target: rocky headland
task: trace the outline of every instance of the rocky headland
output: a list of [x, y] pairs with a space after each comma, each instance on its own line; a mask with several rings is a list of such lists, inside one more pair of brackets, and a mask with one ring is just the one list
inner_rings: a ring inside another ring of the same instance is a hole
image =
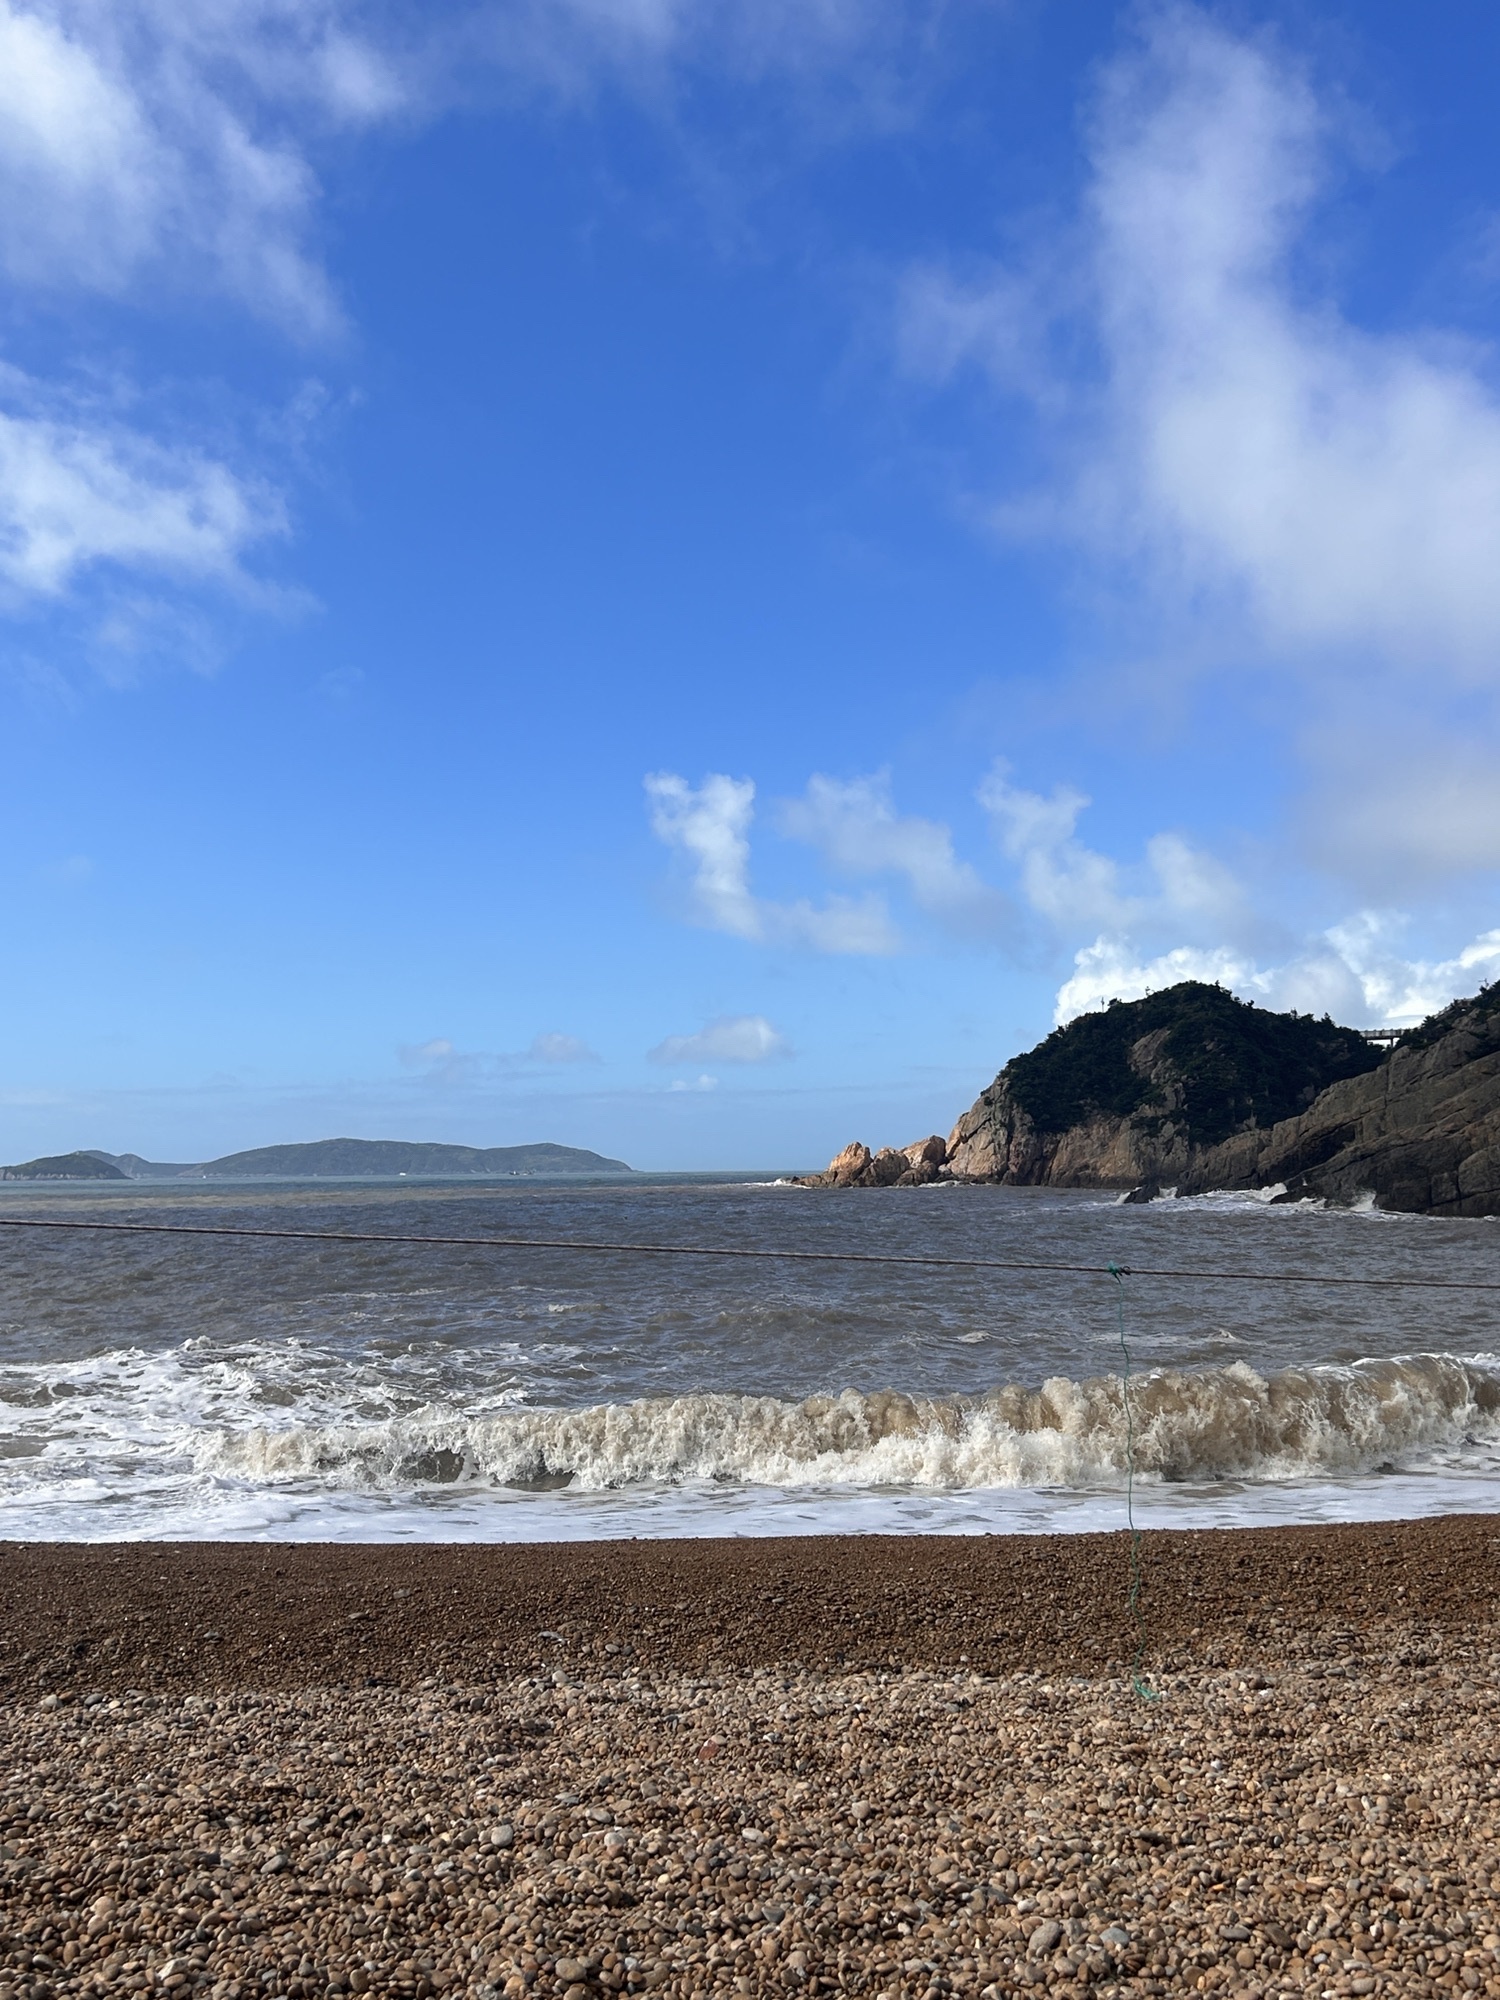
[[1383, 1052], [1354, 1030], [1308, 1016], [1256, 1008], [1215, 986], [1188, 983], [1080, 1017], [1007, 1065], [943, 1140], [933, 1136], [905, 1148], [848, 1147], [806, 1185], [906, 1186], [944, 1179], [1017, 1185], [1114, 1188], [1148, 1197], [1168, 1186], [1185, 1195], [1217, 1189], [1278, 1189], [1287, 1201], [1315, 1196], [1342, 1203], [1372, 1195], [1381, 1208], [1458, 1217], [1500, 1215], [1500, 984], [1451, 1005]]

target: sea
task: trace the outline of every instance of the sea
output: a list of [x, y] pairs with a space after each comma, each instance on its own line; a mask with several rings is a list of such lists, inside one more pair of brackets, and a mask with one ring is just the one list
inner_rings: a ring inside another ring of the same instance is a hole
[[[920, 1189], [813, 1191], [767, 1175], [586, 1181], [26, 1185], [0, 1188], [0, 1538], [483, 1541], [862, 1532], [986, 1533], [1349, 1521], [1500, 1509], [1500, 1226], [1221, 1194], [1127, 1206], [1110, 1194], [940, 1184]], [[12, 1227], [15, 1221], [147, 1223], [201, 1234]], [[769, 1255], [650, 1255], [618, 1244]], [[310, 1231], [322, 1240], [205, 1233], [215, 1230]], [[519, 1238], [553, 1247], [434, 1240]]]

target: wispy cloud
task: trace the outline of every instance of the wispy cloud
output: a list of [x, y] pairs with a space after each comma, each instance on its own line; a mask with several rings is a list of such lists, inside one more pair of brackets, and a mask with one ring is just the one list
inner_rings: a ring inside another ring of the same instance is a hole
[[270, 487], [189, 446], [163, 444], [103, 415], [37, 414], [37, 404], [46, 401], [38, 385], [10, 370], [0, 370], [0, 586], [16, 600], [58, 598], [85, 572], [102, 566], [224, 586], [249, 595], [257, 590], [242, 565], [248, 549], [287, 530], [284, 507]]
[[1303, 75], [1264, 41], [1234, 35], [1198, 7], [1168, 6], [1147, 12], [1139, 45], [1106, 72], [1090, 135], [1091, 182], [1065, 259], [1001, 270], [974, 282], [931, 268], [913, 275], [907, 297], [909, 354], [939, 368], [973, 360], [1040, 407], [1057, 458], [1054, 484], [996, 519], [1008, 529], [1065, 534], [1153, 576], [1164, 592], [1209, 604], [1281, 651], [1333, 653], [1488, 678], [1500, 632], [1500, 406], [1481, 356], [1453, 341], [1360, 330], [1328, 296], [1307, 295], [1294, 261], [1317, 199], [1327, 190], [1340, 125]]
[[[1129, 49], [1104, 71], [1087, 127], [1087, 188], [1072, 218], [1051, 218], [1044, 247], [981, 271], [929, 264], [909, 274], [902, 327], [908, 363], [939, 378], [978, 374], [1034, 416], [1041, 478], [996, 496], [987, 517], [1004, 538], [1068, 544], [1165, 674], [1219, 668], [1237, 680], [1248, 661], [1289, 676], [1288, 730], [1311, 775], [1303, 845], [1352, 883], [1369, 884], [1394, 870], [1414, 881], [1496, 865], [1500, 822], [1488, 802], [1500, 796], [1500, 564], [1500, 405], [1492, 353], [1453, 333], [1365, 328], [1313, 277], [1320, 207], [1369, 130], [1269, 37], [1234, 33], [1206, 8], [1171, 3], [1142, 11]], [[1406, 758], [1409, 725], [1430, 752], [1419, 775]], [[1459, 799], [1435, 781], [1447, 760], [1457, 761]]]
[[[446, 39], [447, 54], [433, 78], [437, 87], [452, 90], [460, 62], [471, 92], [498, 78], [575, 101], [605, 85], [628, 91], [651, 108], [668, 110], [675, 137], [682, 139], [691, 115], [693, 88], [703, 80], [777, 91], [782, 152], [797, 124], [814, 140], [854, 129], [886, 129], [907, 115], [942, 45], [935, 24], [954, 10], [927, 0], [503, 0], [473, 10]], [[788, 111], [803, 113], [795, 126]]]
[[535, 1068], [597, 1063], [599, 1058], [583, 1039], [557, 1030], [539, 1033], [525, 1050], [510, 1052], [460, 1049], [449, 1037], [435, 1037], [417, 1044], [404, 1045], [396, 1052], [403, 1067], [416, 1073], [424, 1082], [441, 1088], [461, 1090], [508, 1078]]
[[600, 1058], [581, 1038], [560, 1031], [549, 1031], [536, 1035], [526, 1053], [533, 1062], [557, 1065], [598, 1062]]
[[[1050, 950], [1072, 955], [1058, 990], [1054, 1017], [1061, 1022], [1116, 998], [1131, 998], [1188, 979], [1215, 980], [1262, 1004], [1339, 1017], [1360, 1024], [1407, 1024], [1500, 972], [1500, 933], [1487, 932], [1449, 957], [1423, 957], [1400, 949], [1410, 921], [1396, 908], [1362, 908], [1324, 930], [1301, 934], [1276, 915], [1224, 862], [1173, 828], [1148, 836], [1135, 858], [1123, 859], [1086, 843], [1078, 829], [1090, 799], [1067, 783], [1042, 793], [1017, 784], [1003, 760], [989, 770], [975, 793], [1013, 878], [1016, 896]], [[803, 797], [780, 807], [782, 830], [810, 844], [831, 870], [896, 875], [909, 888], [918, 907], [983, 949], [1010, 943], [1012, 901], [958, 854], [947, 825], [897, 813], [886, 777], [845, 782], [815, 776]], [[755, 789], [751, 781], [712, 777], [696, 790], [677, 777], [650, 779], [655, 830], [690, 861], [689, 910], [695, 921], [756, 942], [810, 941], [785, 920], [814, 906], [769, 904], [753, 896], [748, 875]], [[670, 1037], [650, 1053], [653, 1061], [679, 1064], [755, 1060], [780, 1052], [778, 1034], [762, 1016], [723, 1017], [696, 1035]]]
[[[349, 136], [380, 128], [405, 132], [462, 106], [511, 106], [520, 94], [574, 109], [602, 87], [624, 90], [683, 141], [692, 82], [707, 75], [745, 90], [766, 83], [787, 99], [776, 120], [813, 84], [887, 117], [899, 50], [918, 47], [924, 7], [909, 0], [710, 0], [480, 0], [457, 9], [392, 8], [351, 0], [0, 0], [0, 286], [26, 302], [70, 308], [79, 363], [90, 359], [84, 302], [123, 303], [158, 324], [210, 298], [298, 346], [327, 350], [347, 334], [346, 312], [322, 251], [320, 166]], [[0, 580], [15, 592], [7, 609], [42, 595], [64, 611], [77, 593], [90, 644], [111, 672], [154, 651], [184, 654], [199, 668], [215, 664], [223, 648], [202, 608], [183, 617], [177, 599], [206, 580], [248, 593], [247, 548], [287, 526], [283, 502], [226, 441], [152, 433], [149, 424], [7, 412], [0, 435]], [[155, 577], [161, 600], [148, 614], [86, 601], [91, 571]], [[871, 934], [868, 912], [787, 912], [782, 929], [837, 941]], [[116, 367], [118, 327], [101, 337]]]
[[1029, 904], [1060, 942], [1087, 925], [1104, 927], [1074, 952], [1073, 967], [1057, 993], [1055, 1019], [1061, 1023], [1117, 998], [1135, 998], [1190, 978], [1221, 983], [1263, 1005], [1334, 1016], [1360, 1024], [1408, 1025], [1500, 973], [1500, 931], [1489, 931], [1449, 958], [1430, 960], [1404, 954], [1398, 946], [1409, 921], [1400, 911], [1365, 909], [1311, 937], [1296, 938], [1263, 911], [1229, 869], [1173, 833], [1158, 834], [1145, 842], [1144, 861], [1129, 867], [1081, 842], [1076, 823], [1090, 801], [1066, 786], [1044, 796], [1013, 786], [1001, 766], [988, 775], [977, 796], [993, 817], [1002, 848], [1017, 867], [1019, 887]]
[[289, 528], [285, 498], [235, 441], [151, 422], [157, 395], [126, 385], [100, 390], [117, 372], [118, 321], [109, 321], [107, 365], [89, 354], [89, 299], [127, 304], [157, 323], [209, 295], [301, 344], [338, 337], [344, 318], [318, 251], [312, 148], [331, 134], [391, 117], [405, 100], [397, 66], [339, 0], [117, 0], [46, 0], [31, 6], [0, 0], [0, 287], [29, 305], [68, 306], [76, 349], [72, 374], [91, 383], [88, 399], [70, 393], [62, 373], [49, 382], [0, 366], [0, 611], [53, 617], [111, 681], [129, 680], [148, 657], [167, 655], [206, 669], [221, 658], [226, 590], [237, 609], [287, 610], [301, 598], [257, 581], [246, 558]]
[[784, 1036], [762, 1015], [719, 1016], [695, 1034], [669, 1036], [648, 1052], [648, 1060], [664, 1066], [695, 1066], [708, 1062], [755, 1064], [788, 1057], [792, 1052]]
[[1011, 784], [1003, 762], [989, 772], [975, 795], [992, 820], [1001, 849], [1018, 866], [1021, 889], [1033, 909], [1056, 924], [1103, 923], [1113, 927], [1193, 923], [1219, 930], [1242, 920], [1244, 899], [1239, 885], [1227, 869], [1175, 832], [1163, 832], [1147, 840], [1144, 863], [1133, 871], [1133, 882], [1117, 860], [1089, 848], [1076, 838], [1076, 822], [1091, 800], [1071, 787], [1061, 785], [1045, 796]]
[[831, 953], [880, 954], [896, 949], [897, 940], [881, 900], [872, 896], [857, 901], [833, 895], [817, 906], [805, 901], [778, 903], [757, 897], [751, 889], [749, 829], [754, 816], [755, 782], [713, 773], [697, 789], [675, 773], [657, 773], [645, 778], [652, 831], [687, 864], [686, 910], [693, 922], [755, 942], [804, 947]]
[[211, 288], [302, 337], [321, 338], [337, 330], [342, 316], [310, 239], [317, 184], [306, 154], [307, 130], [367, 123], [398, 110], [403, 96], [397, 67], [342, 9], [319, 1], [293, 8], [277, 0], [129, 0], [104, 8], [89, 0], [54, 0], [47, 7], [25, 8], [0, 0], [0, 269], [18, 286], [123, 296], [146, 284], [174, 293]]
[[955, 853], [951, 830], [940, 822], [896, 812], [887, 773], [845, 781], [814, 774], [802, 798], [783, 802], [777, 812], [782, 832], [815, 848], [832, 871], [843, 876], [895, 876], [905, 883], [919, 909], [967, 936], [1001, 932], [1010, 914], [1006, 899]]
[[1500, 928], [1488, 930], [1448, 959], [1433, 960], [1405, 957], [1397, 947], [1407, 920], [1391, 912], [1365, 911], [1327, 931], [1327, 942], [1356, 975], [1373, 1018], [1382, 1022], [1409, 1026], [1457, 997], [1500, 977]]

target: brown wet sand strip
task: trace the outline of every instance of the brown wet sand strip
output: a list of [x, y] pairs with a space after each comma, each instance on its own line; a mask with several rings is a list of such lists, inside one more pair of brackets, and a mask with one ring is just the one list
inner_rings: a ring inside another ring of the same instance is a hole
[[1153, 1703], [1130, 1690], [1124, 1537], [828, 1538], [531, 1546], [0, 1545], [0, 2000], [89, 1993], [430, 1995], [775, 1994], [1500, 1993], [1500, 1519], [1465, 1516], [1426, 1523], [1146, 1536], [1143, 1554]]

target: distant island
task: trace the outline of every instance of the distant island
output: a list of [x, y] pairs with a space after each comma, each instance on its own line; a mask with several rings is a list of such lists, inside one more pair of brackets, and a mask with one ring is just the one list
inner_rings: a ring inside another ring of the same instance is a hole
[[95, 1153], [75, 1151], [64, 1155], [40, 1157], [27, 1162], [0, 1168], [0, 1179], [33, 1181], [54, 1180], [125, 1181], [130, 1177], [111, 1160]]
[[1149, 1200], [1169, 1188], [1185, 1195], [1221, 1189], [1278, 1190], [1278, 1199], [1374, 1200], [1383, 1208], [1458, 1217], [1500, 1216], [1500, 982], [1397, 1035], [1368, 1034], [1307, 1015], [1262, 1009], [1202, 981], [1182, 984], [1080, 1016], [1007, 1064], [948, 1134], [873, 1152], [856, 1141], [804, 1185], [839, 1187], [913, 1186], [944, 1180], [1120, 1190], [1130, 1199]]
[[489, 1148], [417, 1142], [343, 1138], [253, 1149], [198, 1163], [153, 1163], [134, 1153], [116, 1154], [85, 1150], [0, 1168], [0, 1178], [14, 1180], [126, 1181], [437, 1177], [492, 1178], [499, 1177], [632, 1174], [629, 1164], [588, 1150], [549, 1143]]

